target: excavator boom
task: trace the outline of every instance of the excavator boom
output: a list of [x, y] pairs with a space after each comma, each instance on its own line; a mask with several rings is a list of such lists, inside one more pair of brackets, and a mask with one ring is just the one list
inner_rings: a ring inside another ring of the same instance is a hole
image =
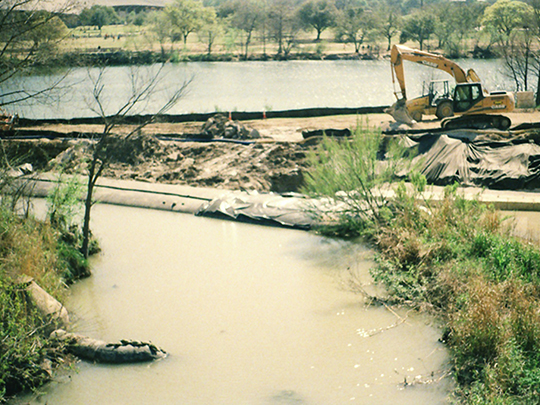
[[430, 53], [423, 51], [417, 50], [401, 45], [393, 45], [391, 52], [391, 59], [392, 73], [394, 78], [394, 72], [400, 88], [401, 97], [396, 94], [397, 99], [406, 98], [406, 94], [403, 61], [407, 60], [413, 62], [428, 66], [433, 68], [442, 70], [448, 73], [454, 78], [457, 83], [463, 83], [474, 80], [469, 80], [469, 75], [479, 77], [471, 69], [468, 75], [460, 66], [440, 55]]

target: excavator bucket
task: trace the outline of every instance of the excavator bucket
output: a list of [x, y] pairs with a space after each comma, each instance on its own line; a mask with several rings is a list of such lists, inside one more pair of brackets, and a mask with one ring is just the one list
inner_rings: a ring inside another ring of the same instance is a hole
[[399, 123], [403, 123], [411, 125], [415, 122], [408, 112], [406, 105], [406, 99], [400, 99], [395, 103], [391, 106], [389, 108], [385, 109], [385, 113], [389, 114]]

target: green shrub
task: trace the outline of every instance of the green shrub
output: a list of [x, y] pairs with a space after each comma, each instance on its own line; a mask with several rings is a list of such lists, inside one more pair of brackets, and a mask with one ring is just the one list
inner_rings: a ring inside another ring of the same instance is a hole
[[[450, 349], [458, 397], [461, 402], [473, 404], [524, 404], [539, 403], [540, 385], [540, 253], [539, 247], [511, 236], [501, 216], [493, 208], [460, 196], [457, 185], [446, 188], [442, 200], [434, 202], [423, 197], [422, 192], [426, 186], [424, 177], [408, 169], [410, 184], [395, 181], [407, 165], [400, 149], [384, 143], [379, 131], [357, 130], [352, 141], [339, 141], [324, 139], [319, 149], [310, 156], [311, 169], [305, 191], [316, 197], [327, 197], [341, 208], [338, 215], [332, 216], [332, 211], [320, 219], [329, 222], [319, 231], [345, 235], [364, 235], [378, 250], [377, 265], [371, 270], [375, 280], [385, 285], [390, 293], [389, 304], [404, 304], [430, 311], [439, 317], [445, 331], [443, 338]], [[379, 198], [381, 190], [394, 190], [394, 197]], [[389, 162], [378, 160], [384, 152], [390, 158]]]

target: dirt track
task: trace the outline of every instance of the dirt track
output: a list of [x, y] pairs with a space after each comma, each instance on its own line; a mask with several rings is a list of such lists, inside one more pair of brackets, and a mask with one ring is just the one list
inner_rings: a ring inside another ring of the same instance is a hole
[[[310, 142], [305, 142], [301, 131], [321, 129], [354, 129], [357, 125], [387, 128], [391, 123], [391, 117], [385, 114], [371, 114], [362, 116], [339, 116], [293, 119], [273, 119], [241, 122], [241, 124], [257, 130], [262, 137], [248, 145], [218, 142], [204, 143], [199, 142], [161, 141], [150, 135], [178, 135], [199, 133], [203, 123], [153, 124], [145, 128], [140, 136], [135, 137], [128, 147], [117, 151], [104, 175], [108, 177], [197, 186], [206, 186], [229, 189], [248, 189], [279, 192], [296, 191], [302, 182], [306, 161], [306, 155], [312, 147]], [[88, 141], [60, 140], [11, 141], [6, 147], [12, 156], [26, 156], [22, 163], [32, 163], [37, 170], [50, 170], [54, 162], [62, 164], [67, 172], [84, 171]], [[60, 132], [100, 132], [102, 127], [93, 125], [80, 126], [48, 125], [34, 130], [50, 130]], [[540, 122], [540, 112], [519, 112], [508, 114], [515, 125], [526, 122]], [[416, 129], [439, 128], [439, 121], [428, 120], [414, 125]], [[127, 133], [132, 128], [119, 126], [118, 133]]]

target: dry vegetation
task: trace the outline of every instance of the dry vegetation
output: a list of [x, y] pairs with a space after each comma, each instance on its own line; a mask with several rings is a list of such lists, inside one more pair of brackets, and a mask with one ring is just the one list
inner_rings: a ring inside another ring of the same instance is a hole
[[[310, 157], [313, 167], [307, 179], [306, 191], [312, 194], [329, 196], [345, 204], [350, 208], [343, 210], [338, 224], [320, 231], [340, 235], [362, 235], [379, 250], [378, 265], [372, 270], [375, 280], [386, 285], [390, 294], [386, 305], [405, 305], [437, 315], [444, 327], [443, 341], [448, 345], [452, 355], [452, 373], [458, 385], [457, 401], [474, 404], [526, 404], [537, 403], [540, 390], [540, 282], [540, 249], [530, 242], [512, 237], [500, 213], [475, 201], [469, 201], [460, 196], [456, 187], [447, 187], [443, 201], [437, 202], [422, 199], [421, 194], [425, 187], [425, 179], [411, 171], [412, 190], [396, 183], [396, 197], [386, 201], [376, 201], [373, 193], [382, 183], [391, 179], [392, 172], [379, 169], [376, 159], [380, 146], [380, 132], [369, 130], [356, 132], [356, 141], [349, 144], [327, 141]], [[393, 156], [399, 161], [399, 149], [394, 149]]]

